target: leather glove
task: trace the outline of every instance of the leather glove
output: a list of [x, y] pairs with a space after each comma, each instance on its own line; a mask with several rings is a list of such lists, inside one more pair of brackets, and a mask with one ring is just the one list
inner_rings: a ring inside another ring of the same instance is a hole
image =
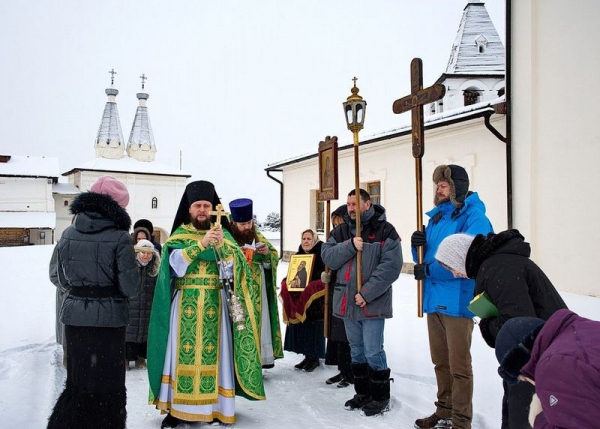
[[414, 267], [414, 276], [415, 280], [424, 280], [426, 277], [426, 265], [424, 264], [415, 264]]
[[426, 245], [426, 236], [424, 231], [414, 231], [411, 237], [411, 246], [413, 247], [417, 247]]
[[331, 280], [331, 274], [325, 271], [324, 270], [321, 274], [321, 281], [324, 283], [328, 284]]

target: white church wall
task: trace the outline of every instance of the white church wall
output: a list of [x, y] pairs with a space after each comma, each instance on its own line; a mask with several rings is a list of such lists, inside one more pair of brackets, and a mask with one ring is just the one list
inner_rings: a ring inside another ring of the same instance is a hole
[[56, 224], [54, 234], [54, 239], [56, 243], [60, 238], [65, 229], [71, 224], [72, 219], [72, 215], [69, 210], [70, 205], [75, 196], [70, 195], [68, 196], [56, 194], [54, 196], [55, 201], [56, 213]]
[[[476, 190], [486, 205], [488, 215], [497, 231], [506, 229], [507, 222], [506, 207], [506, 180], [505, 145], [494, 136], [484, 127], [482, 117], [473, 120], [432, 130], [426, 132], [425, 153], [423, 160], [423, 207], [425, 212], [433, 208], [433, 189], [432, 176], [434, 168], [439, 164], [454, 163], [464, 166], [470, 175], [471, 189]], [[412, 262], [410, 251], [410, 236], [416, 227], [415, 172], [415, 162], [413, 157], [411, 136], [408, 135], [360, 147], [360, 181], [362, 188], [368, 182], [381, 181], [381, 205], [386, 208], [387, 218], [396, 228], [402, 239], [404, 262]], [[317, 157], [284, 168], [283, 180], [285, 188], [284, 195], [284, 251], [295, 252], [300, 242], [300, 232], [309, 227], [314, 228], [316, 224], [314, 217], [314, 191], [318, 189], [318, 172]], [[331, 211], [346, 202], [348, 192], [354, 188], [354, 167], [353, 150], [339, 151], [339, 200], [331, 202]], [[505, 116], [493, 115], [492, 124], [504, 134], [505, 130]], [[424, 215], [425, 225], [428, 218]]]
[[600, 203], [597, 197], [598, 165], [600, 158], [600, 131], [597, 126], [597, 95], [600, 91], [598, 75], [600, 60], [592, 41], [600, 40], [600, 28], [597, 24], [597, 18], [600, 14], [600, 3], [595, 0], [582, 0], [575, 5], [557, 0], [538, 1], [512, 1], [512, 39], [519, 42], [512, 44], [512, 138], [514, 165], [514, 224], [532, 244], [532, 256], [559, 290], [600, 296], [600, 287], [596, 273], [596, 257], [600, 231], [594, 224], [594, 215], [600, 210]]
[[315, 229], [316, 224], [316, 220], [311, 218], [314, 208], [314, 194], [318, 187], [318, 166], [316, 161], [313, 162], [298, 164], [285, 169], [283, 174], [284, 192], [283, 217], [284, 215], [283, 246], [284, 252], [296, 253], [301, 240], [300, 236], [302, 231], [309, 228]]
[[[153, 224], [155, 231], [160, 228], [161, 232], [161, 242], [164, 242], [170, 234], [174, 218], [187, 182], [185, 177], [147, 175], [138, 175], [128, 174], [127, 183], [128, 189], [135, 189], [135, 192], [130, 197], [130, 204], [127, 208], [133, 223], [142, 218], [149, 219]], [[156, 198], [157, 204], [156, 208], [152, 208], [152, 199]]]

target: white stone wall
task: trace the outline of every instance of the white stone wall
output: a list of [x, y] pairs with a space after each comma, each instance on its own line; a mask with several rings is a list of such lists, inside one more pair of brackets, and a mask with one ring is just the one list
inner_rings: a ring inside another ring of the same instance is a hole
[[600, 3], [596, 0], [584, 0], [574, 3], [557, 0], [512, 0], [512, 13], [512, 139], [514, 162], [514, 224], [532, 244], [532, 257], [543, 269], [558, 289], [584, 294], [600, 296], [600, 284], [597, 280], [597, 249], [600, 242], [600, 230], [595, 224], [595, 215], [599, 212], [600, 204], [598, 197], [598, 165], [600, 158], [600, 130], [597, 126], [597, 95], [600, 91], [600, 58], [594, 43], [600, 39], [600, 27], [597, 22], [600, 15]]

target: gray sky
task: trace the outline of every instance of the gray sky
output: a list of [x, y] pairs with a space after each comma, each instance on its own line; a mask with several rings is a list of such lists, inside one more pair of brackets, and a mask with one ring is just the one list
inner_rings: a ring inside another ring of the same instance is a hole
[[[391, 108], [394, 100], [409, 93], [409, 64], [413, 57], [423, 58], [425, 87], [431, 85], [445, 69], [466, 0], [254, 0], [183, 0], [172, 2], [149, 0], [33, 0], [3, 0], [0, 4], [0, 61], [0, 81], [4, 85], [0, 105], [0, 152], [13, 155], [59, 156], [61, 173], [94, 158], [94, 142], [106, 100], [104, 89], [110, 86], [109, 69], [117, 71], [114, 85], [120, 92], [117, 101], [124, 139], [128, 139], [138, 102], [135, 95], [141, 88], [140, 75], [145, 72], [149, 114], [158, 151], [156, 160], [178, 168], [181, 150], [184, 170], [193, 174], [193, 178], [213, 181], [225, 204], [238, 197], [252, 197], [259, 220], [279, 208], [279, 186], [263, 172], [269, 164], [316, 151], [319, 143], [326, 135], [338, 135], [341, 144], [351, 143], [351, 134], [346, 128], [341, 103], [349, 96], [353, 75], [358, 77], [357, 85], [368, 104], [362, 138], [408, 123], [409, 115], [393, 115]], [[503, 41], [504, 37], [504, 0], [489, 0], [484, 3]]]

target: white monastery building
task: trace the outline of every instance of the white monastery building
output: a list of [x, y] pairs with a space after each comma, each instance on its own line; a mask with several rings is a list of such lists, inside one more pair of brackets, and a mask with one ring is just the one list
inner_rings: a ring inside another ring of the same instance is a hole
[[[559, 290], [600, 296], [600, 286], [595, 268], [600, 232], [593, 220], [600, 207], [597, 191], [597, 165], [600, 159], [600, 130], [595, 126], [597, 111], [596, 94], [600, 93], [600, 57], [587, 41], [600, 40], [597, 18], [600, 14], [600, 1], [583, 0], [575, 4], [558, 0], [506, 0], [506, 51], [482, 1], [467, 1], [446, 69], [437, 81], [447, 87], [444, 99], [425, 107], [425, 151], [423, 159], [423, 207], [425, 212], [433, 207], [432, 171], [437, 165], [455, 163], [465, 167], [470, 177], [470, 190], [478, 192], [496, 232], [516, 227], [531, 244], [533, 260], [541, 267]], [[400, 233], [406, 269], [411, 266], [410, 236], [416, 228], [415, 163], [412, 154], [411, 130], [410, 126], [360, 138], [360, 184], [386, 209], [388, 218]], [[270, 164], [265, 170], [281, 187], [282, 247], [286, 256], [294, 252], [298, 245], [300, 232], [308, 227], [317, 229], [324, 239], [324, 203], [317, 200], [319, 185], [318, 153]], [[331, 211], [345, 203], [347, 193], [354, 188], [353, 145], [339, 147], [339, 199], [331, 202]]]
[[130, 200], [127, 210], [133, 223], [142, 218], [150, 220], [154, 226], [154, 236], [157, 241], [162, 242], [168, 238], [179, 200], [190, 174], [159, 163], [155, 161], [156, 147], [146, 104], [150, 95], [143, 90], [146, 77], [142, 74], [142, 92], [136, 94], [139, 102], [127, 144], [123, 138], [116, 99], [119, 91], [112, 86], [105, 90], [108, 97], [94, 144], [95, 158], [60, 174], [58, 158], [0, 155], [0, 245], [51, 244], [58, 240], [71, 222], [72, 216], [69, 212], [69, 205], [79, 193], [87, 191], [100, 176], [110, 175], [123, 182], [129, 190]]

